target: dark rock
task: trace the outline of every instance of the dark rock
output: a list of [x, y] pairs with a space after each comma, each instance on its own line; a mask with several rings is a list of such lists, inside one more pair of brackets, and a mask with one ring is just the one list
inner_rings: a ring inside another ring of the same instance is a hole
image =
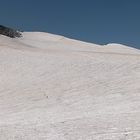
[[17, 30], [9, 28], [10, 27], [7, 27], [0, 25], [0, 34], [3, 35], [13, 38], [20, 37], [22, 37], [22, 33]]

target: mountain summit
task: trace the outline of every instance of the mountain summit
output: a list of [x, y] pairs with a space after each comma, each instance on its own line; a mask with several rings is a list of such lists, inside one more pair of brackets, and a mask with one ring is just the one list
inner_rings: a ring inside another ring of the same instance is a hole
[[12, 38], [21, 37], [22, 35], [19, 31], [5, 26], [1, 25], [0, 26], [0, 34], [3, 35], [7, 36]]
[[140, 50], [119, 44], [112, 43], [107, 45], [98, 45], [70, 39], [63, 36], [40, 32], [23, 32], [20, 39], [20, 32], [1, 26], [2, 33], [11, 37], [1, 35], [0, 38], [0, 140], [121, 140], [140, 140], [140, 56]]

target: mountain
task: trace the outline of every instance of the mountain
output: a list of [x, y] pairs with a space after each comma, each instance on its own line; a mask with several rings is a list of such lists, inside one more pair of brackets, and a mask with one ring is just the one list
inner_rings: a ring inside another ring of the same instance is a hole
[[112, 140], [125, 139], [129, 140], [140, 139], [140, 85], [140, 51], [130, 47], [119, 44], [108, 44], [103, 46], [84, 42], [67, 38], [63, 36], [40, 32], [23, 32], [21, 38], [13, 38], [3, 35], [0, 36], [0, 140]]

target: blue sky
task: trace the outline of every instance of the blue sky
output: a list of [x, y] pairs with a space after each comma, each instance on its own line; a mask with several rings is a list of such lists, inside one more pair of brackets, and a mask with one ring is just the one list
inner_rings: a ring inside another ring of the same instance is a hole
[[92, 42], [97, 44], [120, 43], [135, 47], [140, 49], [140, 0], [0, 0], [0, 24], [27, 31], [43, 31], [66, 36], [72, 38], [85, 41]]

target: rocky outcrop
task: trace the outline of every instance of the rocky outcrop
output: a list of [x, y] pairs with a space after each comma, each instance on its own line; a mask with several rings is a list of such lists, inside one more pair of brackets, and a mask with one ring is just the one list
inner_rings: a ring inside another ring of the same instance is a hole
[[11, 38], [22, 37], [22, 33], [17, 30], [9, 28], [10, 27], [7, 27], [0, 25], [0, 35], [4, 35], [10, 37]]

